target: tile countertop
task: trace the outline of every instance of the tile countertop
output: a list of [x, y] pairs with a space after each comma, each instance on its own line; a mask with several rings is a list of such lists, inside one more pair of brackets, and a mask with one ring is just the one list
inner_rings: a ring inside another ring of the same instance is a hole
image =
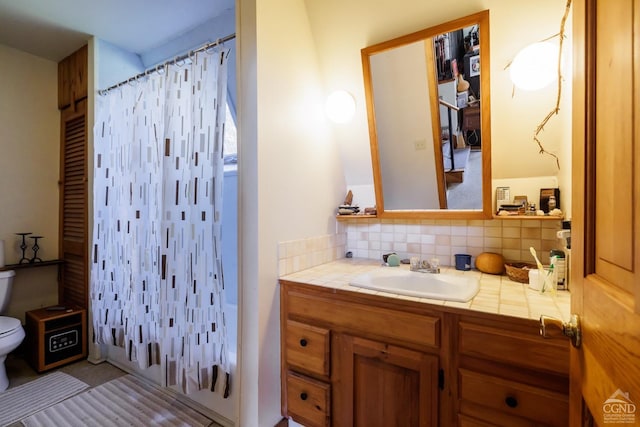
[[[510, 280], [506, 275], [500, 276], [482, 273], [476, 270], [466, 271], [459, 271], [452, 267], [441, 267], [441, 273], [457, 275], [471, 275], [478, 276], [480, 280], [480, 289], [477, 295], [471, 300], [467, 302], [456, 302], [414, 297], [356, 287], [349, 284], [351, 278], [367, 271], [381, 266], [379, 261], [368, 259], [342, 259], [280, 277], [280, 279], [295, 282], [299, 282], [331, 288], [408, 300], [447, 307], [453, 307], [488, 313], [529, 319], [538, 320], [542, 314], [568, 321], [570, 316], [570, 292], [560, 290], [554, 297], [549, 293], [543, 293], [529, 289], [528, 284], [524, 284]], [[408, 269], [408, 265], [403, 265], [399, 267]]]

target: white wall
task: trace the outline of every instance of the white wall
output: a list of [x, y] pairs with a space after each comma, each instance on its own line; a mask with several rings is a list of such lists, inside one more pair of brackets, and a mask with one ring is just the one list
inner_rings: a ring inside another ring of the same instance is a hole
[[[0, 239], [5, 240], [6, 264], [18, 263], [21, 253], [16, 232], [31, 232], [45, 237], [39, 241], [39, 257], [46, 260], [58, 258], [58, 201], [60, 117], [57, 107], [57, 63], [0, 45], [0, 134]], [[57, 267], [43, 267], [18, 270], [15, 278], [12, 298], [6, 314], [23, 320], [26, 311], [57, 303]], [[27, 238], [27, 243], [32, 246], [33, 240]], [[34, 256], [29, 248], [27, 257]]]
[[94, 44], [97, 58], [99, 58], [96, 64], [96, 89], [102, 90], [128, 79], [144, 71], [144, 66], [139, 55], [124, 50], [112, 44], [100, 39], [95, 38]]
[[325, 95], [315, 48], [303, 0], [257, 0], [239, 3], [240, 55], [240, 168], [241, 222], [241, 289], [240, 306], [243, 313], [241, 339], [242, 353], [241, 426], [273, 426], [280, 418], [280, 372], [278, 268], [277, 243], [281, 241], [335, 232], [335, 221], [332, 217], [336, 207], [345, 196], [345, 187], [339, 155], [322, 111]]

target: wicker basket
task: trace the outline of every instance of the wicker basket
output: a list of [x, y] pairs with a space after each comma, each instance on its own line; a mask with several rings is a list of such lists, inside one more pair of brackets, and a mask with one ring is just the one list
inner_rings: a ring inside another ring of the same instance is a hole
[[522, 283], [529, 283], [529, 270], [537, 269], [537, 265], [526, 263], [506, 263], [505, 267], [507, 275], [511, 280]]

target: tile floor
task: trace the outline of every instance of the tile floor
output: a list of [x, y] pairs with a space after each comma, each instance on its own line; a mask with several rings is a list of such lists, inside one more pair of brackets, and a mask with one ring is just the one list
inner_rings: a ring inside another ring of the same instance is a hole
[[15, 387], [35, 379], [42, 375], [58, 370], [75, 377], [89, 385], [90, 387], [94, 387], [126, 374], [127, 373], [108, 363], [93, 364], [83, 360], [66, 365], [56, 369], [39, 374], [22, 358], [20, 354], [12, 353], [7, 358], [5, 364], [10, 382], [9, 388]]
[[[98, 364], [93, 364], [85, 360], [78, 361], [44, 373], [39, 375], [23, 357], [20, 350], [8, 355], [5, 363], [10, 383], [8, 388], [13, 388], [37, 378], [42, 375], [58, 370], [75, 377], [89, 385], [92, 388], [127, 374], [127, 373], [116, 367], [106, 362]], [[18, 422], [7, 426], [8, 427], [22, 427], [22, 423]], [[209, 427], [222, 427], [214, 422]]]
[[[58, 370], [75, 377], [89, 385], [90, 387], [94, 387], [126, 374], [127, 373], [106, 362], [95, 365], [83, 360], [66, 365], [51, 371], [39, 374], [31, 367], [18, 351], [8, 355], [5, 364], [9, 380], [9, 389], [36, 379], [40, 376]], [[22, 427], [20, 421], [6, 426], [9, 427]]]

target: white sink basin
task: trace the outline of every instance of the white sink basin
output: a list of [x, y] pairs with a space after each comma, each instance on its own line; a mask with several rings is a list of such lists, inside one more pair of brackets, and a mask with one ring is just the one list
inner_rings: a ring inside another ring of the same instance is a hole
[[441, 300], [465, 302], [473, 298], [479, 290], [479, 279], [465, 275], [449, 275], [445, 273], [437, 274], [415, 272], [394, 267], [382, 267], [355, 277], [351, 280], [350, 285], [358, 287], [411, 296]]

